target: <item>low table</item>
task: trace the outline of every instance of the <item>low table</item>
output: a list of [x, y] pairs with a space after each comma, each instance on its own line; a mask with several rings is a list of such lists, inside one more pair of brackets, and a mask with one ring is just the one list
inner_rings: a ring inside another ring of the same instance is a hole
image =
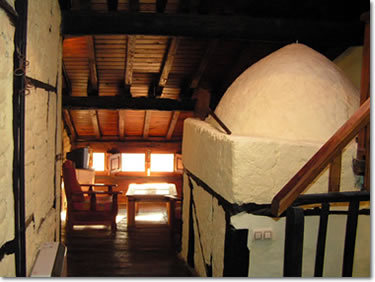
[[127, 223], [129, 228], [135, 226], [135, 202], [167, 202], [168, 219], [168, 223], [171, 227], [173, 225], [175, 204], [175, 200], [177, 199], [176, 185], [172, 183], [146, 183], [144, 184], [129, 184], [128, 190], [126, 194], [128, 200], [127, 209]]

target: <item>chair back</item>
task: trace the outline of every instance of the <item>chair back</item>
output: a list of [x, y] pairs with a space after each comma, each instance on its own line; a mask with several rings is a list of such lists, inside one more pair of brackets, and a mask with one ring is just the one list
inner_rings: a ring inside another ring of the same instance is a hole
[[68, 203], [68, 205], [70, 201], [77, 202], [83, 202], [84, 198], [83, 194], [73, 194], [77, 192], [82, 192], [81, 187], [78, 181], [76, 176], [76, 172], [74, 163], [70, 160], [66, 160], [63, 165], [63, 175], [65, 191]]

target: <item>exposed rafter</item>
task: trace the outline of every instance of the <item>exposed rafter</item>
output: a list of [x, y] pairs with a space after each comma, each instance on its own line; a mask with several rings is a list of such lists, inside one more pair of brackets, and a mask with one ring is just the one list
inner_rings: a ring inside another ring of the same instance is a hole
[[149, 137], [149, 130], [150, 126], [151, 114], [152, 112], [150, 110], [146, 110], [145, 113], [144, 123], [143, 134], [143, 139], [148, 139]]
[[177, 123], [180, 112], [178, 111], [174, 111], [169, 126], [168, 131], [166, 137], [167, 140], [170, 140], [173, 134], [176, 124]]
[[134, 58], [135, 46], [136, 37], [134, 36], [128, 36], [126, 54], [126, 60], [125, 79], [125, 89], [127, 93], [128, 91], [129, 93], [132, 82], [133, 70], [133, 62]]
[[101, 138], [101, 135], [99, 125], [97, 111], [95, 110], [90, 110], [89, 112], [91, 119], [95, 134], [96, 138], [99, 139]]
[[194, 111], [194, 101], [190, 101], [182, 102], [172, 99], [151, 99], [142, 97], [136, 98], [130, 98], [118, 96], [102, 96], [82, 97], [64, 96], [62, 101], [64, 109], [87, 109], [91, 110], [108, 109], [116, 110], [123, 109], [148, 110], [173, 111]]
[[77, 135], [76, 131], [73, 125], [71, 116], [69, 111], [65, 109], [63, 110], [64, 120], [65, 122], [70, 132], [69, 132], [72, 139], [71, 141], [74, 141], [76, 139]]
[[119, 135], [120, 139], [123, 140], [125, 136], [125, 112], [123, 110], [119, 110], [118, 113], [119, 113], [118, 122], [118, 126], [119, 128], [118, 127]]
[[98, 34], [135, 34], [181, 36], [191, 36], [205, 38], [220, 38], [245, 39], [257, 41], [288, 42], [293, 42], [297, 40], [302, 43], [315, 42], [319, 41], [328, 46], [333, 44], [344, 43], [355, 45], [363, 43], [363, 25], [357, 21], [314, 20], [310, 19], [272, 18], [267, 18], [243, 16], [202, 15], [154, 13], [125, 13], [121, 12], [103, 13], [80, 11], [63, 11], [62, 34], [67, 35]]
[[88, 51], [88, 59], [90, 74], [89, 80], [90, 86], [92, 91], [97, 94], [98, 90], [98, 80], [96, 62], [95, 48], [93, 36], [88, 36], [87, 35], [86, 40]]

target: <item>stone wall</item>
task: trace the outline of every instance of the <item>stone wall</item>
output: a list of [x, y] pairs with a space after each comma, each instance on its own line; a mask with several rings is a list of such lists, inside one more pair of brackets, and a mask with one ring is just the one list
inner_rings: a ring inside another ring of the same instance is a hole
[[[13, 113], [12, 105], [13, 89], [13, 72], [14, 34], [15, 30], [5, 12], [0, 8], [0, 83], [1, 87], [0, 102], [0, 189], [0, 246], [13, 239], [15, 234], [14, 229], [14, 209], [13, 186], [12, 174], [13, 156], [13, 125], [12, 121]], [[4, 257], [0, 264], [0, 276], [5, 277], [15, 276], [14, 255], [9, 255]], [[9, 4], [14, 5], [14, 1], [8, 1]]]
[[26, 228], [26, 253], [27, 275], [30, 273], [39, 248], [43, 242], [59, 241], [60, 212], [60, 181], [61, 161], [56, 158], [62, 151], [61, 104], [61, 68], [62, 40], [60, 34], [60, 25], [61, 19], [60, 8], [57, 0], [29, 0], [27, 35], [27, 47], [26, 56], [28, 64], [26, 71], [27, 76], [58, 88], [58, 93], [47, 91], [43, 89], [32, 87], [26, 97], [25, 122], [25, 179], [26, 217], [31, 223]]

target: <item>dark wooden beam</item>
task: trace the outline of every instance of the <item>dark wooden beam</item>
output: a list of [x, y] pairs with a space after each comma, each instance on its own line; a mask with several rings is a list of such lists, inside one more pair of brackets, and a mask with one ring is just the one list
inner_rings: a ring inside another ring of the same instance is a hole
[[218, 40], [216, 39], [212, 40], [211, 40], [207, 47], [197, 70], [195, 73], [190, 85], [190, 88], [194, 89], [198, 87], [200, 81], [207, 66], [210, 58], [218, 43]]
[[149, 130], [150, 126], [151, 114], [152, 112], [150, 110], [146, 110], [145, 113], [144, 123], [143, 134], [143, 139], [148, 139], [149, 137]]
[[64, 96], [62, 101], [64, 109], [87, 109], [91, 110], [108, 109], [112, 109], [114, 110], [119, 109], [150, 110], [173, 111], [194, 111], [194, 101], [190, 101], [182, 102], [172, 99], [161, 98], [159, 99], [151, 99], [143, 97], [134, 98], [130, 98], [118, 96], [104, 96], [80, 97]]
[[139, 10], [139, 0], [129, 0], [129, 11], [132, 12], [138, 12]]
[[65, 109], [63, 111], [64, 120], [67, 127], [68, 127], [71, 138], [71, 142], [75, 141], [77, 134], [73, 124], [71, 116], [69, 110]]
[[86, 40], [88, 51], [88, 59], [90, 74], [89, 80], [90, 82], [91, 90], [95, 92], [96, 94], [98, 91], [98, 80], [96, 62], [95, 48], [93, 36], [88, 36], [87, 35]]
[[164, 13], [166, 5], [168, 1], [169, 0], [157, 0], [156, 5], [156, 9], [158, 13]]
[[178, 111], [174, 111], [169, 126], [168, 131], [166, 137], [167, 140], [170, 140], [173, 134], [175, 127], [177, 123], [180, 112]]
[[98, 118], [97, 111], [95, 110], [90, 110], [89, 112], [91, 119], [95, 134], [95, 136], [98, 140], [99, 139], [101, 138], [101, 134], [100, 131]]
[[164, 88], [167, 82], [170, 71], [176, 54], [179, 43], [179, 39], [175, 37], [170, 40], [169, 48], [163, 64], [163, 65], [159, 81], [159, 86]]
[[118, 6], [118, 0], [107, 0], [107, 7], [108, 11], [116, 11]]
[[[359, 21], [337, 21], [281, 18], [266, 18], [242, 16], [203, 15], [148, 13], [132, 13], [116, 12], [102, 13], [90, 11], [63, 11], [62, 35], [114, 34], [135, 34], [181, 36], [191, 36], [205, 38], [219, 38], [246, 39], [256, 41], [293, 42], [297, 40], [301, 43], [320, 42], [324, 45], [336, 45], [343, 42], [350, 45], [362, 45], [363, 39], [363, 24]], [[295, 32], [297, 26], [300, 33]]]
[[136, 37], [134, 36], [130, 36], [129, 34], [127, 42], [126, 60], [125, 79], [125, 89], [129, 91], [127, 92], [130, 93], [130, 89], [132, 82], [133, 68], [133, 64], [135, 48], [135, 43]]
[[118, 113], [119, 113], [118, 124], [119, 135], [120, 139], [124, 139], [125, 135], [125, 112], [123, 110], [119, 110]]

